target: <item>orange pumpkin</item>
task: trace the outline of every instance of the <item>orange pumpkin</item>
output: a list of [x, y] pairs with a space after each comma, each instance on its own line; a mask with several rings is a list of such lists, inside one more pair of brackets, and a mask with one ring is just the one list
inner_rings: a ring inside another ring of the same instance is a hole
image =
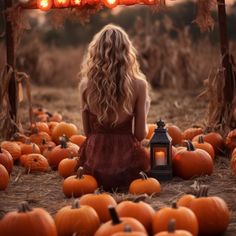
[[96, 180], [93, 176], [89, 175], [84, 175], [83, 173], [83, 169], [81, 166], [78, 170], [77, 175], [74, 175], [69, 177], [64, 180], [63, 185], [63, 193], [64, 193], [66, 197], [79, 197], [84, 194], [91, 193], [93, 193], [98, 187], [97, 181]]
[[79, 148], [76, 144], [68, 143], [67, 143], [65, 138], [62, 138], [61, 140], [61, 144], [57, 146], [47, 153], [47, 159], [50, 165], [53, 169], [57, 169], [59, 164], [62, 160], [67, 158], [76, 157], [78, 154]]
[[21, 155], [28, 154], [36, 153], [40, 154], [41, 153], [40, 150], [39, 146], [37, 144], [33, 143], [24, 143], [20, 145], [21, 147]]
[[51, 150], [55, 147], [56, 147], [56, 145], [53, 141], [49, 141], [43, 140], [41, 144], [39, 146], [41, 152], [44, 156], [44, 152], [48, 152], [46, 151]]
[[148, 124], [148, 132], [146, 136], [146, 139], [151, 139], [152, 135], [153, 137], [154, 132], [157, 127], [156, 124]]
[[198, 135], [203, 134], [203, 129], [201, 128], [189, 128], [185, 130], [182, 135], [183, 135], [183, 139], [186, 140], [192, 140], [194, 137]]
[[168, 133], [172, 139], [172, 144], [174, 145], [179, 144], [181, 143], [183, 138], [182, 133], [182, 132], [179, 127], [176, 126], [171, 124], [167, 124], [166, 126]]
[[188, 179], [199, 176], [207, 175], [211, 175], [213, 171], [213, 161], [209, 154], [205, 151], [200, 149], [195, 149], [191, 142], [187, 142], [187, 149], [183, 149], [178, 151], [178, 153], [174, 156], [173, 161], [173, 166], [174, 174], [184, 179]]
[[168, 224], [171, 219], [175, 219], [176, 223], [176, 229], [181, 230], [185, 230], [190, 232], [195, 236], [199, 235], [198, 234], [198, 222], [196, 217], [192, 211], [185, 207], [177, 207], [176, 203], [173, 203], [172, 208], [168, 207], [165, 207], [160, 210], [156, 212], [153, 218], [152, 225], [153, 233], [158, 233], [166, 230], [168, 226]]
[[167, 230], [169, 231], [164, 231], [156, 234], [153, 236], [193, 236], [193, 234], [188, 231], [184, 230], [176, 230], [176, 221], [173, 219], [171, 219], [168, 224], [168, 228]]
[[129, 225], [133, 231], [136, 231], [146, 233], [146, 231], [144, 227], [140, 222], [133, 218], [129, 217], [123, 217], [119, 218], [114, 207], [109, 207], [109, 209], [110, 215], [112, 220], [105, 223], [101, 225], [99, 229], [96, 232], [94, 236], [109, 236], [113, 234], [118, 232], [122, 232], [125, 226], [125, 225]]
[[53, 129], [60, 123], [58, 122], [52, 121], [48, 123], [49, 131], [50, 131], [50, 135], [52, 135]]
[[9, 174], [12, 172], [13, 166], [13, 159], [11, 155], [8, 151], [3, 149], [0, 146], [0, 164], [1, 164], [5, 167]]
[[40, 171], [45, 172], [49, 170], [49, 166], [48, 162], [46, 158], [40, 154], [29, 154], [25, 156], [24, 165], [24, 166], [27, 170], [31, 172], [32, 171]]
[[193, 146], [196, 148], [198, 148], [204, 150], [208, 153], [209, 153], [209, 154], [214, 161], [215, 156], [215, 152], [213, 146], [209, 143], [205, 142], [203, 136], [199, 136], [198, 141], [199, 142], [192, 142]]
[[28, 154], [23, 154], [25, 155], [21, 155], [20, 159], [18, 160], [20, 160], [20, 164], [21, 166], [25, 166], [25, 164]]
[[142, 201], [138, 202], [126, 201], [122, 201], [124, 202], [119, 203], [117, 207], [116, 208], [117, 213], [119, 216], [120, 217], [130, 217], [134, 218], [143, 224], [147, 231], [151, 233], [152, 223], [152, 219], [155, 213], [154, 209], [148, 204]]
[[77, 200], [71, 205], [73, 206], [66, 206], [62, 208], [56, 213], [55, 218], [55, 223], [57, 228], [58, 236], [75, 235], [93, 236], [96, 231], [99, 227], [100, 225], [100, 221], [98, 216], [96, 212], [92, 207], [88, 206], [80, 206], [78, 200]]
[[31, 128], [34, 133], [37, 132], [45, 132], [49, 134], [50, 134], [50, 131], [47, 123], [45, 122], [35, 122], [37, 123], [33, 124]]
[[227, 136], [226, 139], [225, 143], [228, 148], [232, 150], [235, 148], [236, 148], [236, 129], [235, 129], [231, 131], [230, 131]]
[[178, 202], [178, 206], [186, 205], [195, 214], [198, 220], [199, 226], [199, 234], [202, 235], [219, 235], [223, 233], [227, 228], [229, 223], [230, 217], [230, 215], [228, 207], [224, 200], [216, 196], [209, 197], [207, 196], [208, 188], [209, 187], [203, 186], [202, 185], [199, 192], [197, 197], [189, 197], [185, 199], [185, 200], [181, 202], [181, 198]]
[[53, 129], [52, 134], [52, 140], [57, 144], [61, 143], [60, 142], [60, 138], [61, 136], [65, 136], [69, 138], [73, 135], [77, 134], [78, 132], [77, 127], [73, 124], [71, 123], [61, 122]]
[[40, 146], [43, 142], [44, 139], [46, 142], [51, 141], [51, 138], [48, 133], [44, 132], [37, 132], [33, 134], [30, 136], [30, 138], [31, 142], [36, 144]]
[[115, 200], [112, 196], [107, 193], [101, 193], [97, 190], [92, 194], [87, 194], [82, 196], [79, 201], [80, 203], [80, 205], [87, 205], [92, 207], [97, 213], [101, 221], [102, 222], [106, 222], [111, 219], [108, 209], [108, 206], [111, 206], [116, 207], [117, 204]]
[[21, 149], [19, 145], [15, 142], [9, 141], [3, 141], [0, 146], [2, 146], [0, 147], [8, 151], [11, 155], [14, 161], [18, 159], [19, 157], [20, 159], [21, 153]]
[[62, 115], [56, 112], [52, 114], [49, 119], [51, 123], [52, 122], [61, 122], [62, 120]]
[[161, 189], [161, 186], [158, 180], [154, 178], [148, 178], [146, 174], [144, 172], [140, 172], [141, 178], [135, 180], [131, 182], [130, 186], [129, 187], [129, 192], [132, 194], [146, 194], [150, 195], [154, 193], [160, 193]]
[[79, 148], [86, 139], [86, 137], [82, 135], [73, 135], [70, 137], [70, 141], [75, 144], [79, 146]]
[[73, 157], [75, 158], [67, 158], [62, 160], [59, 164], [58, 169], [59, 175], [63, 177], [64, 178], [66, 178], [70, 176], [75, 174], [77, 169], [78, 169], [78, 157]]
[[37, 208], [31, 209], [30, 208], [27, 202], [22, 202], [17, 212], [16, 211], [10, 212], [5, 215], [2, 220], [1, 233], [1, 235], [8, 236], [30, 235], [39, 236], [57, 236], [57, 232], [55, 224], [53, 219], [48, 212], [41, 208]]
[[9, 175], [6, 168], [1, 164], [0, 165], [0, 190], [5, 190], [7, 188], [9, 181]]

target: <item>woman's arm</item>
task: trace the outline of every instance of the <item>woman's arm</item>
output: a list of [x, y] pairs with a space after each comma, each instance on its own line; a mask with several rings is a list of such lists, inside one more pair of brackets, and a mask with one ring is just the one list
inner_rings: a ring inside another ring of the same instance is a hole
[[134, 132], [134, 136], [139, 140], [137, 141], [142, 141], [146, 136], [148, 130], [147, 129], [147, 115], [149, 110], [150, 104], [150, 102], [147, 95], [147, 85], [145, 81], [140, 80], [138, 81], [137, 92], [137, 97], [135, 111], [135, 117]]

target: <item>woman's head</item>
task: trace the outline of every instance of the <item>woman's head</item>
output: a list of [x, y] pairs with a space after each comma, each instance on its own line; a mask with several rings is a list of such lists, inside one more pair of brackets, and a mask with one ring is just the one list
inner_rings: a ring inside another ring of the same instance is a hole
[[86, 100], [85, 102], [91, 107], [96, 107], [98, 119], [100, 123], [106, 122], [112, 113], [115, 114], [113, 124], [117, 123], [118, 117], [118, 106], [123, 108], [124, 111], [128, 114], [132, 114], [133, 79], [141, 79], [145, 80], [145, 76], [140, 71], [136, 56], [136, 51], [131, 42], [126, 32], [120, 27], [113, 25], [108, 25], [95, 35], [92, 41], [89, 45], [86, 57], [83, 63], [81, 72], [82, 78], [82, 83], [85, 84]]

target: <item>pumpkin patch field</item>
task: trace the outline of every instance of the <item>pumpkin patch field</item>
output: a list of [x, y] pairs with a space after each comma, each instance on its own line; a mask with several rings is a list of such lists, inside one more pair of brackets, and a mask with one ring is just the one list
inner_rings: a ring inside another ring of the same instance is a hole
[[[177, 91], [166, 89], [151, 91], [152, 102], [148, 118], [150, 128], [160, 118], [166, 122], [171, 134], [175, 139], [176, 144], [173, 148], [173, 158], [175, 177], [170, 181], [163, 181], [157, 182], [149, 180], [147, 176], [143, 176], [144, 181], [150, 181], [151, 185], [144, 191], [140, 190], [139, 194], [132, 194], [127, 191], [108, 193], [100, 193], [95, 179], [90, 176], [84, 176], [80, 169], [76, 172], [78, 168], [76, 155], [84, 138], [78, 102], [79, 96], [77, 88], [53, 88], [33, 86], [32, 92], [33, 108], [45, 108], [52, 114], [50, 124], [46, 126], [39, 122], [32, 128], [31, 141], [20, 135], [16, 137], [21, 153], [21, 158], [16, 161], [19, 150], [5, 141], [1, 143], [0, 160], [0, 210], [1, 216], [0, 227], [12, 218], [15, 211], [34, 214], [45, 219], [49, 222], [44, 235], [56, 235], [55, 228], [60, 231], [59, 235], [72, 235], [74, 231], [79, 235], [129, 235], [129, 232], [118, 233], [117, 229], [124, 228], [125, 231], [130, 231], [129, 226], [134, 231], [132, 235], [164, 235], [161, 231], [166, 231], [168, 223], [169, 234], [174, 229], [182, 235], [217, 235], [221, 233], [226, 236], [236, 235], [236, 189], [235, 150], [230, 160], [230, 153], [216, 136], [212, 139], [201, 131], [205, 124], [205, 114], [207, 110], [207, 98], [198, 98], [199, 91]], [[206, 170], [200, 172], [184, 159], [190, 157], [196, 164], [198, 156], [202, 156], [207, 166]], [[29, 124], [27, 101], [23, 101], [20, 110], [23, 126]], [[64, 223], [71, 213], [82, 219], [90, 217], [90, 223], [82, 221], [76, 225], [71, 218], [71, 222]], [[130, 187], [130, 192], [136, 193], [138, 182]], [[227, 140], [227, 145], [234, 146], [230, 139], [234, 139], [231, 133]], [[79, 186], [82, 192], [73, 190], [73, 186]], [[37, 114], [42, 121], [46, 114]], [[190, 140], [194, 141], [187, 144], [182, 140]], [[206, 215], [205, 210], [207, 206], [211, 207]], [[35, 129], [40, 130], [41, 134], [35, 133]], [[64, 128], [65, 124], [70, 124], [69, 128]], [[114, 225], [106, 222], [111, 219]], [[104, 223], [99, 229], [100, 222]], [[37, 140], [44, 139], [43, 143]], [[210, 226], [213, 221], [214, 227]], [[89, 228], [87, 224], [92, 224]], [[71, 234], [65, 234], [71, 231]]]

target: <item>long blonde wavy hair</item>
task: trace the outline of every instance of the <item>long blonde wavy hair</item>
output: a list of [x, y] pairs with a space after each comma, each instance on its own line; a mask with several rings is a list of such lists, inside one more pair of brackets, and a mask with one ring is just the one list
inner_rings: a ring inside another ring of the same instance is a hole
[[118, 120], [118, 107], [122, 107], [125, 112], [129, 115], [133, 113], [132, 101], [133, 91], [133, 85], [132, 80], [139, 79], [146, 81], [144, 74], [140, 70], [136, 55], [136, 51], [131, 42], [126, 32], [121, 28], [115, 25], [109, 24], [96, 34], [89, 45], [87, 53], [83, 62], [80, 75], [82, 79], [80, 86], [80, 90], [84, 104], [86, 104], [90, 107], [96, 107], [96, 112], [99, 123], [103, 123], [107, 121], [111, 121], [111, 117], [115, 117], [112, 121], [112, 125], [116, 125]]

